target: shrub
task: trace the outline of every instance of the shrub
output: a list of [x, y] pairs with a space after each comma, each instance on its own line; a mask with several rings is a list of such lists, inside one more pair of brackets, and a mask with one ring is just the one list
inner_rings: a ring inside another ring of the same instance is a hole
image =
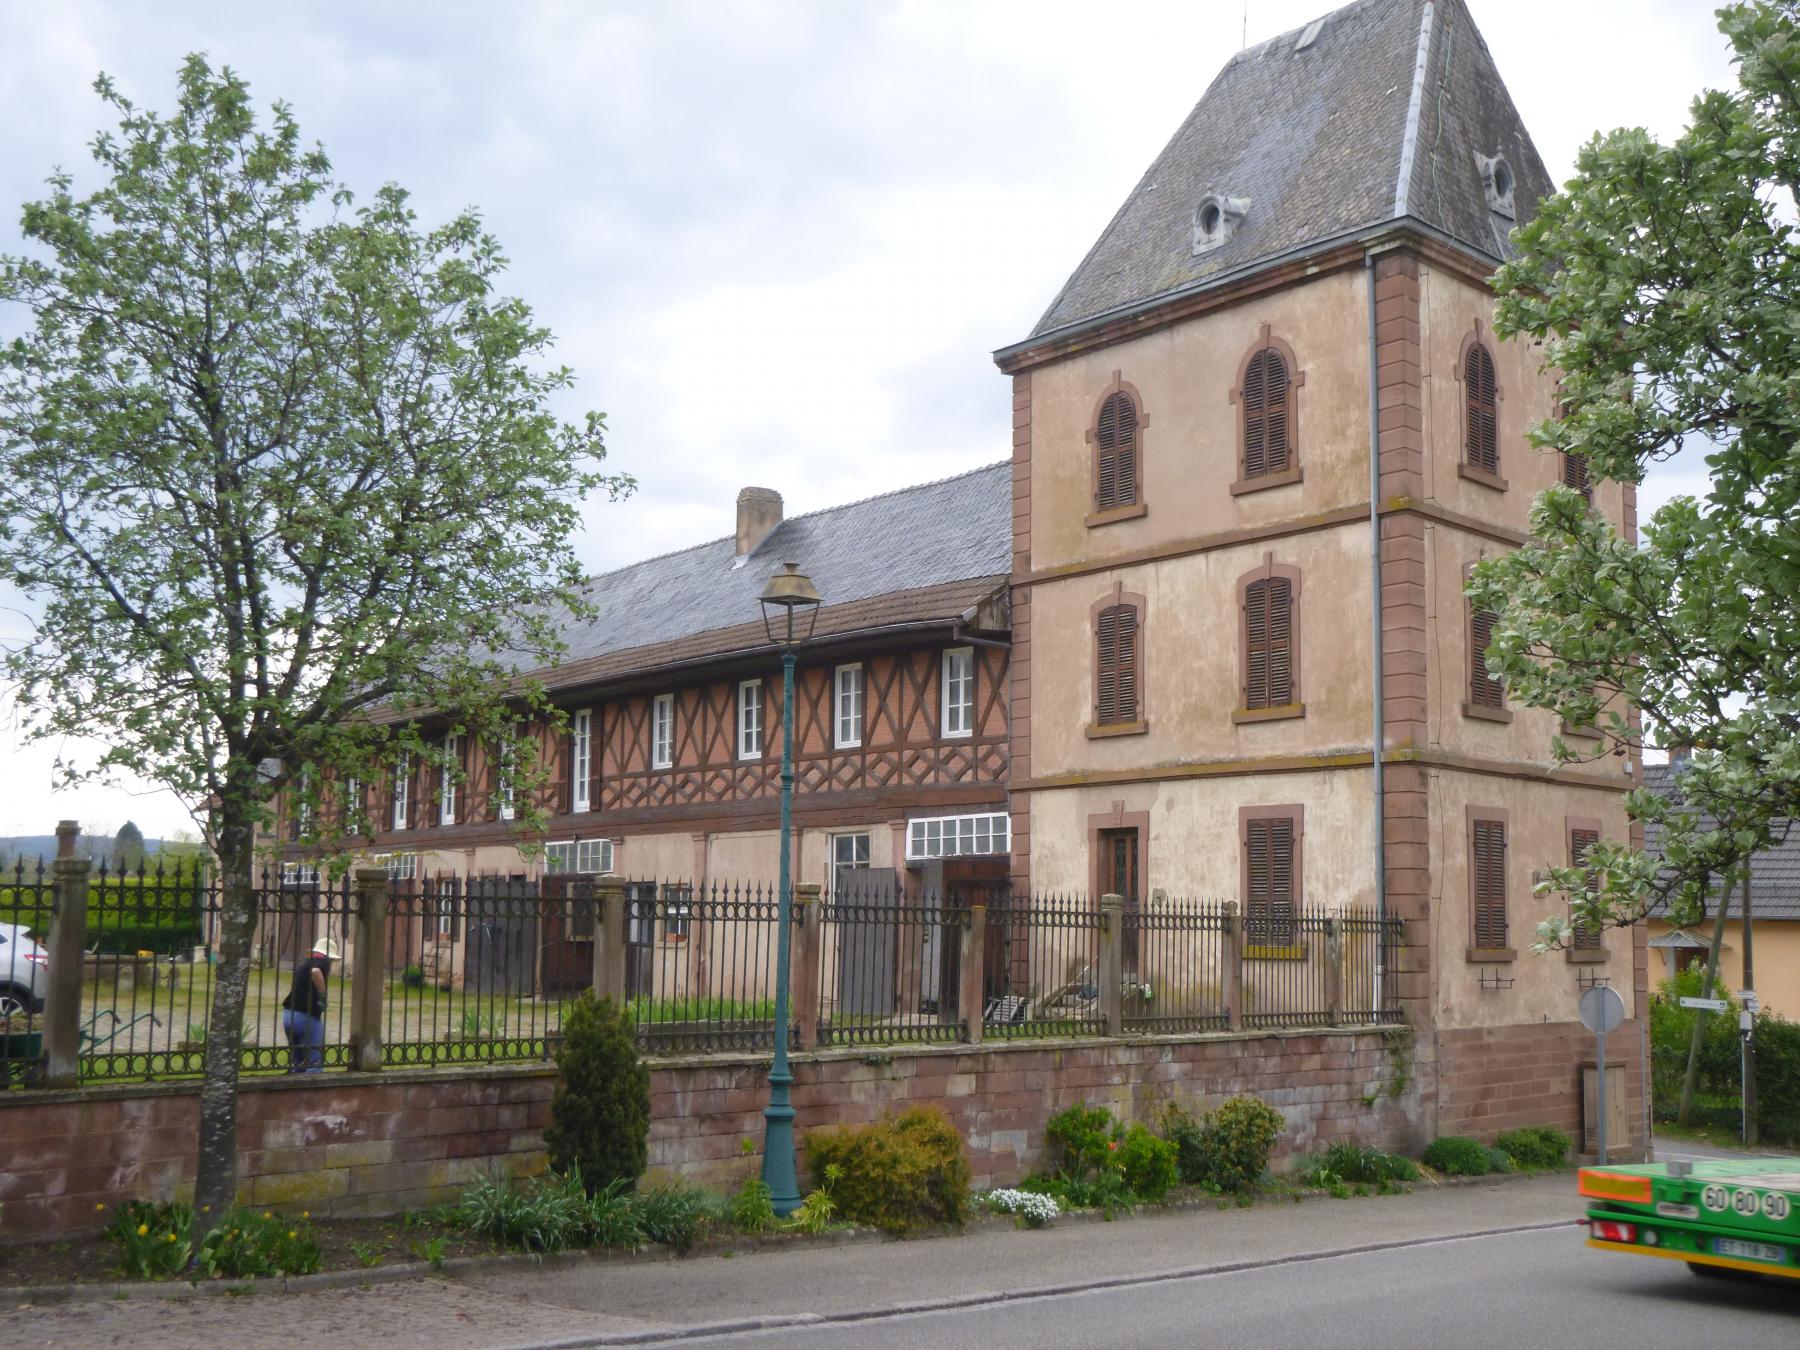
[[1270, 1155], [1286, 1124], [1281, 1114], [1253, 1097], [1234, 1097], [1197, 1121], [1173, 1107], [1166, 1118], [1165, 1129], [1176, 1148], [1178, 1172], [1182, 1180], [1226, 1192], [1240, 1192], [1255, 1184], [1267, 1169]]
[[321, 1262], [320, 1246], [305, 1218], [298, 1220], [269, 1211], [233, 1209], [202, 1238], [197, 1259], [202, 1272], [213, 1278], [249, 1278], [308, 1274], [318, 1270]]
[[1056, 1113], [1049, 1118], [1045, 1127], [1046, 1142], [1051, 1148], [1053, 1165], [1063, 1176], [1081, 1179], [1091, 1178], [1113, 1162], [1111, 1155], [1116, 1134], [1115, 1122], [1107, 1108], [1080, 1103]]
[[1488, 1171], [1494, 1173], [1508, 1173], [1518, 1170], [1507, 1153], [1503, 1150], [1496, 1146], [1487, 1146], [1485, 1150], [1488, 1163]]
[[1741, 1079], [1737, 1004], [1720, 982], [1714, 985], [1713, 996], [1727, 1000], [1726, 1012], [1709, 1014], [1680, 1006], [1680, 997], [1701, 995], [1704, 972], [1697, 966], [1660, 982], [1650, 1003], [1651, 1063], [1653, 1102], [1671, 1112], [1676, 1106], [1685, 1073], [1696, 1017], [1706, 1017], [1697, 1065], [1696, 1092], [1706, 1096], [1737, 1095]]
[[1135, 1208], [1136, 1197], [1117, 1169], [1103, 1171], [1091, 1179], [1077, 1179], [1041, 1173], [1027, 1177], [1018, 1188], [1022, 1191], [1047, 1197], [1055, 1201], [1064, 1209], [1098, 1209], [1109, 1219], [1116, 1213], [1129, 1213]]
[[1301, 1161], [1294, 1174], [1305, 1184], [1334, 1190], [1334, 1183], [1385, 1188], [1399, 1183], [1418, 1180], [1418, 1167], [1409, 1158], [1345, 1141], [1340, 1141]]
[[176, 1202], [152, 1203], [127, 1200], [119, 1205], [103, 1234], [104, 1238], [119, 1248], [121, 1274], [136, 1278], [165, 1278], [174, 1276], [184, 1270], [192, 1253], [190, 1234], [193, 1216], [190, 1207]]
[[625, 1180], [617, 1179], [608, 1185], [597, 1190], [588, 1201], [585, 1219], [585, 1239], [588, 1245], [612, 1247], [634, 1247], [644, 1240], [638, 1198], [628, 1190]]
[[678, 1182], [671, 1182], [637, 1196], [638, 1219], [644, 1236], [651, 1241], [666, 1245], [678, 1254], [686, 1254], [706, 1232], [718, 1211], [717, 1201], [703, 1190]]
[[1172, 1142], [1159, 1138], [1141, 1124], [1133, 1123], [1118, 1136], [1114, 1158], [1124, 1182], [1137, 1197], [1149, 1202], [1160, 1201], [1178, 1181], [1177, 1146]]
[[639, 1062], [632, 1023], [608, 1000], [597, 1000], [586, 990], [569, 1006], [563, 1021], [563, 1039], [556, 1058], [561, 1077], [553, 1097], [545, 1140], [551, 1167], [558, 1172], [579, 1173], [591, 1194], [619, 1180], [632, 1187], [646, 1167], [649, 1124], [649, 1071]]
[[728, 1203], [728, 1216], [734, 1227], [747, 1234], [758, 1234], [766, 1232], [775, 1227], [777, 1219], [772, 1203], [770, 1188], [759, 1178], [748, 1178], [740, 1186]]
[[464, 1191], [459, 1217], [466, 1228], [502, 1245], [527, 1251], [553, 1252], [584, 1243], [589, 1220], [590, 1204], [578, 1169], [563, 1176], [551, 1176], [520, 1184], [506, 1178], [479, 1177]]
[[1572, 1143], [1571, 1137], [1561, 1131], [1549, 1126], [1531, 1126], [1501, 1133], [1496, 1140], [1496, 1147], [1503, 1152], [1515, 1167], [1521, 1169], [1553, 1169], [1562, 1167]]
[[1484, 1176], [1490, 1169], [1488, 1150], [1477, 1141], [1469, 1137], [1452, 1135], [1439, 1137], [1422, 1153], [1422, 1162], [1438, 1171], [1453, 1176]]
[[935, 1107], [919, 1107], [865, 1126], [828, 1128], [812, 1131], [805, 1138], [806, 1163], [816, 1187], [824, 1185], [830, 1166], [842, 1169], [830, 1191], [838, 1211], [849, 1221], [870, 1224], [889, 1232], [902, 1233], [935, 1223], [962, 1225], [970, 1210], [970, 1171], [962, 1141], [946, 1115]]
[[1757, 1115], [1762, 1142], [1800, 1147], [1800, 1025], [1765, 1012], [1758, 1016], [1756, 1034]]
[[831, 1189], [842, 1176], [841, 1168], [833, 1164], [826, 1167], [822, 1184], [810, 1191], [784, 1223], [784, 1227], [797, 1232], [815, 1234], [823, 1231], [831, 1222], [836, 1212], [836, 1204], [831, 1195]]

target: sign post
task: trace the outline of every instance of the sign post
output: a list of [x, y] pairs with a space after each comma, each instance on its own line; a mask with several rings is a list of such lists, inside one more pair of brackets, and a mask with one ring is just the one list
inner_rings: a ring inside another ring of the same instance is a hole
[[1578, 1014], [1582, 1024], [1596, 1034], [1597, 1088], [1597, 1164], [1605, 1165], [1608, 1153], [1607, 1124], [1608, 1117], [1605, 1036], [1622, 1024], [1625, 1014], [1624, 1000], [1617, 991], [1607, 985], [1594, 985], [1581, 995], [1578, 1005]]

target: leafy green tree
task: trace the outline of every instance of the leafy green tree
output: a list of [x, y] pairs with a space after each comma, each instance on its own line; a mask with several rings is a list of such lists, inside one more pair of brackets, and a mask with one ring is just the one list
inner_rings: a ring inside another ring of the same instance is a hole
[[[495, 291], [506, 260], [473, 211], [421, 230], [402, 190], [389, 184], [360, 204], [280, 102], [261, 125], [244, 80], [193, 55], [181, 67], [175, 108], [166, 116], [134, 105], [103, 75], [94, 87], [119, 120], [91, 144], [104, 181], [87, 197], [60, 171], [22, 215], [30, 256], [0, 258], [0, 299], [28, 307], [31, 322], [0, 359], [0, 573], [40, 605], [33, 638], [7, 658], [30, 733], [93, 736], [108, 748], [72, 777], [126, 771], [164, 785], [209, 814], [224, 907], [205, 1058], [196, 1203], [223, 1213], [234, 1200], [237, 1075], [256, 906], [252, 885], [255, 839], [278, 793], [300, 799], [307, 838], [323, 843], [360, 823], [331, 803], [335, 783], [374, 781], [404, 754], [414, 764], [446, 757], [415, 722], [427, 710], [458, 734], [511, 744], [521, 711], [542, 705], [543, 689], [515, 674], [550, 662], [580, 574], [568, 542], [587, 491], [626, 492], [630, 479], [601, 473], [603, 418], [565, 425], [550, 410], [572, 377], [544, 360], [551, 339], [523, 303]], [[536, 822], [529, 755], [504, 755], [526, 825]]]
[[133, 822], [128, 820], [118, 831], [114, 838], [111, 859], [114, 865], [121, 869], [136, 869], [144, 863], [146, 852], [145, 841], [141, 831]]
[[[1659, 902], [1681, 924], [1699, 917], [1708, 880], [1731, 882], [1750, 853], [1773, 843], [1800, 812], [1800, 422], [1800, 252], [1792, 222], [1800, 170], [1800, 1], [1728, 5], [1719, 20], [1736, 53], [1737, 88], [1704, 93], [1693, 102], [1690, 127], [1671, 145], [1633, 128], [1594, 138], [1579, 155], [1577, 176], [1518, 234], [1519, 256], [1499, 272], [1497, 331], [1536, 338], [1561, 378], [1561, 416], [1531, 433], [1539, 448], [1585, 456], [1593, 476], [1635, 485], [1654, 464], [1691, 445], [1704, 448], [1711, 482], [1704, 498], [1678, 497], [1653, 514], [1636, 545], [1590, 511], [1577, 491], [1555, 487], [1535, 503], [1531, 544], [1478, 567], [1469, 594], [1500, 617], [1487, 662], [1517, 700], [1603, 731], [1600, 748], [1583, 754], [1559, 744], [1563, 758], [1596, 757], [1640, 743], [1633, 706], [1646, 714], [1662, 744], [1697, 746], [1674, 802], [1639, 789], [1628, 801], [1635, 819], [1661, 822], [1665, 864], [1632, 851], [1627, 840], [1605, 840], [1591, 856], [1599, 882], [1591, 893], [1583, 869], [1550, 867], [1545, 889], [1568, 897], [1585, 924], [1630, 924]], [[1558, 918], [1539, 927], [1540, 948], [1567, 944], [1571, 924]]]

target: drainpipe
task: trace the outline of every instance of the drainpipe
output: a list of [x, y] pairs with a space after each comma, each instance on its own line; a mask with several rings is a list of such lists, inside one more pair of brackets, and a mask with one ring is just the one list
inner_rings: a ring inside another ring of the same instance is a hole
[[[1387, 914], [1385, 879], [1384, 768], [1383, 762], [1385, 738], [1383, 687], [1381, 526], [1380, 521], [1379, 400], [1375, 255], [1366, 253], [1368, 349], [1369, 450], [1369, 517], [1371, 560], [1371, 606], [1372, 695], [1373, 853], [1377, 922], [1384, 924]], [[1374, 985], [1375, 1012], [1383, 1008], [1385, 942], [1378, 941]]]

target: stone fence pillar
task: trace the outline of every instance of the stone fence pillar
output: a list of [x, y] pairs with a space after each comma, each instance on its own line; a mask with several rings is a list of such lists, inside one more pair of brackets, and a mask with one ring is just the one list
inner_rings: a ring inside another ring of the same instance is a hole
[[967, 908], [967, 921], [960, 934], [958, 1010], [963, 1023], [965, 1040], [975, 1045], [982, 1041], [984, 1027], [985, 945], [988, 905], [978, 901]]
[[1120, 1037], [1123, 1033], [1123, 964], [1122, 960], [1124, 901], [1122, 895], [1106, 894], [1101, 897], [1102, 926], [1100, 934], [1098, 979], [1100, 1009], [1107, 1037]]
[[627, 1000], [627, 947], [629, 935], [628, 905], [624, 880], [613, 876], [603, 876], [595, 883], [596, 909], [592, 986], [596, 999], [611, 999], [616, 1009], [623, 1009]]
[[389, 878], [384, 867], [357, 867], [353, 882], [356, 904], [354, 923], [354, 951], [351, 966], [351, 989], [349, 1043], [349, 1068], [368, 1073], [381, 1069], [383, 1060], [382, 1027]]
[[83, 962], [90, 883], [91, 860], [74, 856], [79, 822], [64, 820], [57, 825], [57, 855], [52, 867], [56, 906], [47, 937], [48, 959], [44, 974], [48, 984], [44, 1017], [44, 1042], [47, 1058], [46, 1085], [52, 1088], [77, 1087]]
[[792, 935], [789, 1000], [791, 1019], [796, 1028], [800, 1049], [814, 1049], [819, 1043], [819, 1014], [823, 935], [822, 884], [801, 882], [795, 885], [791, 909]]

